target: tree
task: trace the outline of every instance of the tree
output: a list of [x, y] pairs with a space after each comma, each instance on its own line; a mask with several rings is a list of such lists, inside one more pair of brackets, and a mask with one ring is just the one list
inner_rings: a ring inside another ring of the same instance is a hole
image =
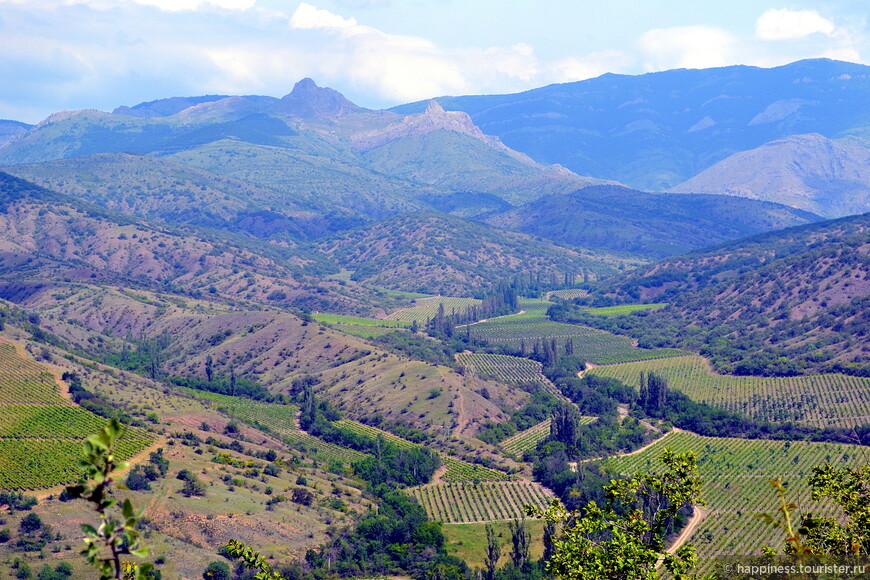
[[660, 559], [675, 579], [686, 580], [694, 577], [690, 572], [698, 560], [692, 548], [684, 545], [675, 555], [664, 552], [665, 537], [670, 524], [683, 506], [702, 503], [699, 498], [700, 480], [696, 473], [696, 459], [693, 453], [678, 454], [667, 449], [660, 458], [666, 469], [662, 474], [639, 474], [627, 480], [613, 480], [605, 487], [606, 505], [600, 508], [595, 502], [589, 502], [584, 509], [568, 512], [556, 499], [546, 511], [530, 507], [529, 514], [545, 518], [561, 528], [561, 534], [553, 542], [553, 553], [546, 565], [547, 572], [559, 580], [652, 580], [658, 578], [656, 566]]
[[529, 561], [529, 554], [531, 539], [531, 535], [527, 527], [525, 517], [521, 519], [515, 519], [508, 522], [512, 545], [511, 558], [514, 567], [521, 568], [523, 564]]
[[202, 576], [204, 580], [230, 580], [231, 576], [231, 571], [229, 566], [226, 562], [218, 561], [212, 561], [205, 569]]
[[35, 533], [41, 530], [43, 525], [41, 518], [36, 513], [30, 513], [22, 519], [19, 524], [19, 532], [23, 534], [30, 534]]
[[495, 528], [490, 524], [486, 524], [485, 528], [487, 540], [487, 545], [485, 557], [485, 563], [487, 571], [487, 580], [494, 580], [497, 566], [499, 560], [501, 555], [501, 546], [496, 535]]

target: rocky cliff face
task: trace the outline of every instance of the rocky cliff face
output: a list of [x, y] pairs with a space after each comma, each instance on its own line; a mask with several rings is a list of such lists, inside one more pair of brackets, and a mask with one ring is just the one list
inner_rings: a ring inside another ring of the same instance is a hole
[[508, 148], [496, 137], [486, 135], [474, 123], [467, 113], [459, 111], [446, 111], [434, 100], [429, 102], [424, 112], [406, 116], [400, 121], [383, 128], [359, 133], [353, 137], [354, 148], [360, 151], [368, 151], [405, 137], [416, 135], [424, 135], [440, 130], [450, 131], [466, 135], [479, 140], [496, 149], [506, 152], [534, 164], [531, 159]]

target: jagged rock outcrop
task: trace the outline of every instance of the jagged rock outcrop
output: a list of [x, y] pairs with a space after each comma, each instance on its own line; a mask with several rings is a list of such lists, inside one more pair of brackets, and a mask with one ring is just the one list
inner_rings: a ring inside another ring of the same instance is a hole
[[484, 134], [473, 122], [471, 118], [467, 113], [459, 111], [445, 111], [437, 101], [431, 100], [423, 113], [408, 115], [398, 122], [381, 129], [358, 133], [352, 137], [354, 148], [359, 151], [368, 151], [405, 137], [415, 135], [425, 135], [438, 130], [450, 131], [466, 135], [479, 140], [494, 148], [526, 161], [531, 164], [537, 164], [526, 156], [508, 148], [496, 137]]

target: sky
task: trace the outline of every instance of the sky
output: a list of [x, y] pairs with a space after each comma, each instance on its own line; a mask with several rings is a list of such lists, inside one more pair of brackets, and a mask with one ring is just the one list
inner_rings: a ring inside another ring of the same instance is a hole
[[807, 58], [821, 57], [870, 64], [870, 9], [866, 0], [803, 1], [722, 0], [499, 0], [265, 0], [0, 0], [0, 118], [36, 123], [55, 111], [91, 108], [102, 110], [168, 97], [213, 94], [252, 94], [282, 97], [302, 78], [311, 77], [320, 85], [334, 88], [362, 107], [380, 108], [443, 95], [513, 93], [554, 83], [584, 80], [606, 73], [639, 74], [675, 68], [706, 68], [738, 64], [772, 67]]

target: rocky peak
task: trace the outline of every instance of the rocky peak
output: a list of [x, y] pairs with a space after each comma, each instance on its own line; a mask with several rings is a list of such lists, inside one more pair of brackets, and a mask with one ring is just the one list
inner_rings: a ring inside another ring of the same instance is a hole
[[282, 113], [303, 119], [334, 119], [355, 111], [361, 110], [361, 108], [345, 98], [341, 93], [330, 88], [320, 87], [310, 78], [305, 78], [296, 83], [292, 91], [272, 107], [273, 112]]
[[354, 136], [353, 140], [357, 149], [363, 151], [370, 150], [401, 138], [416, 135], [425, 135], [440, 130], [450, 131], [466, 135], [484, 142], [491, 147], [509, 151], [497, 137], [485, 135], [473, 122], [471, 118], [467, 113], [460, 111], [446, 111], [436, 100], [430, 100], [424, 112], [417, 114], [408, 115], [401, 120], [382, 129], [360, 133]]

